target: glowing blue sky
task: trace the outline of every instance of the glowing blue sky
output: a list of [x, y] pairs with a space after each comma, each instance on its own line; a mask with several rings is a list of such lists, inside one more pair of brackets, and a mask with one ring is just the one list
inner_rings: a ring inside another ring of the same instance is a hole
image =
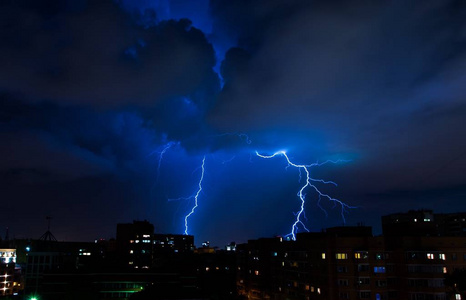
[[[46, 230], [45, 215], [53, 215], [52, 230], [58, 239], [90, 240], [99, 237], [113, 237], [118, 222], [146, 219], [154, 223], [157, 232], [184, 233], [184, 217], [191, 209], [193, 202], [172, 199], [196, 193], [200, 166], [205, 155], [205, 175], [196, 213], [189, 218], [197, 245], [207, 239], [220, 246], [228, 242], [288, 233], [301, 204], [296, 194], [301, 187], [298, 170], [286, 167], [284, 159], [263, 160], [255, 155], [256, 150], [267, 155], [285, 149], [294, 163], [305, 164], [332, 159], [342, 159], [351, 161], [312, 169], [312, 177], [338, 182], [338, 187], [321, 185], [322, 191], [357, 207], [346, 214], [347, 224], [362, 222], [378, 227], [380, 215], [411, 209], [430, 208], [440, 212], [466, 210], [466, 123], [466, 7], [463, 1], [419, 1], [407, 3], [362, 3], [351, 1], [265, 1], [187, 0], [93, 1], [19, 0], [0, 4], [0, 163], [2, 208], [1, 219], [16, 237], [38, 237]], [[318, 196], [309, 191], [305, 209], [308, 229], [314, 230], [342, 224], [339, 209], [324, 203], [328, 217], [317, 207]], [[173, 145], [165, 154], [158, 170], [159, 154], [169, 142]]]

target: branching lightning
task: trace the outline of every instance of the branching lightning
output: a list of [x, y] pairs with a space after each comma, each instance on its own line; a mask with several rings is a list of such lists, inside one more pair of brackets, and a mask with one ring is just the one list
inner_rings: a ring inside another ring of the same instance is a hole
[[324, 198], [334, 203], [334, 205], [340, 205], [341, 209], [341, 215], [344, 223], [346, 222], [344, 214], [348, 208], [356, 208], [347, 204], [320, 191], [312, 182], [316, 182], [326, 184], [332, 184], [336, 186], [338, 185], [332, 181], [327, 181], [320, 179], [315, 179], [310, 176], [310, 168], [323, 165], [329, 163], [337, 163], [342, 161], [333, 161], [329, 160], [322, 163], [315, 163], [308, 165], [301, 165], [293, 163], [289, 158], [285, 151], [279, 151], [271, 155], [261, 155], [256, 150], [256, 155], [262, 158], [269, 159], [274, 157], [280, 155], [284, 156], [288, 163], [287, 167], [291, 166], [299, 169], [300, 173], [300, 182], [301, 180], [301, 172], [304, 171], [306, 175], [306, 179], [305, 183], [301, 188], [297, 194], [301, 201], [301, 204], [299, 212], [295, 214], [296, 219], [292, 226], [291, 231], [287, 236], [291, 236], [293, 240], [296, 240], [296, 234], [298, 231], [298, 225], [302, 226], [304, 230], [309, 231], [303, 222], [301, 217], [305, 217], [304, 209], [305, 203], [306, 194], [304, 193], [307, 188], [311, 188], [317, 193], [319, 198], [318, 202], [318, 206], [327, 214], [327, 213], [320, 204], [321, 199]]
[[232, 156], [230, 159], [222, 161], [222, 164], [226, 164], [231, 162], [232, 161], [236, 158], [236, 156]]
[[[163, 146], [162, 150], [158, 152], [159, 156], [159, 158], [157, 168], [157, 181], [160, 175], [160, 169], [164, 154], [171, 148], [174, 146], [180, 145], [179, 144], [179, 142], [178, 142], [171, 141], [164, 145]], [[157, 153], [157, 151], [155, 151], [151, 153], [151, 155], [155, 153]]]
[[194, 214], [195, 210], [198, 206], [198, 198], [202, 190], [202, 185], [204, 177], [205, 169], [205, 161], [206, 157], [204, 156], [202, 161], [201, 170], [201, 176], [199, 180], [197, 192], [191, 196], [184, 199], [194, 199], [194, 205], [191, 210], [185, 217], [185, 229], [184, 234], [188, 236], [188, 218], [192, 215]]

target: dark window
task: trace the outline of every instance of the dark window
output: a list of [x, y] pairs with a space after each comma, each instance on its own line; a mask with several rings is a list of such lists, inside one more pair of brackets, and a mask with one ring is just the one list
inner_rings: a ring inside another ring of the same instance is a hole
[[337, 272], [340, 273], [347, 273], [348, 271], [346, 266], [337, 266]]
[[358, 267], [358, 271], [360, 272], [369, 271], [369, 265], [367, 264], [359, 264]]
[[361, 291], [360, 294], [360, 299], [369, 299], [371, 296], [371, 292], [369, 291]]

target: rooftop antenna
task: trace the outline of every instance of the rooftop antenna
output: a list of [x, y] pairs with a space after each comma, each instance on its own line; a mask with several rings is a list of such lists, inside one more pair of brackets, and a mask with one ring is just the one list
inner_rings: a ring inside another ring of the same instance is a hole
[[50, 229], [50, 224], [52, 217], [48, 216], [46, 216], [46, 218], [48, 225], [47, 230], [39, 239], [39, 240], [46, 241], [57, 241], [57, 240], [51, 232]]

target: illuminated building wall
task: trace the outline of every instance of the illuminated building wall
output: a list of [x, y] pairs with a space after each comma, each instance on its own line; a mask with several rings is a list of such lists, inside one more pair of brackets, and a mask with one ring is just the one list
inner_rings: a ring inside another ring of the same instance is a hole
[[0, 249], [0, 263], [5, 264], [12, 263], [16, 263], [16, 249]]
[[0, 296], [14, 296], [18, 294], [23, 288], [23, 284], [21, 278], [21, 269], [16, 266], [16, 249], [0, 249]]
[[395, 299], [417, 300], [422, 299], [445, 300], [449, 299], [448, 289], [444, 282], [445, 276], [457, 269], [466, 268], [466, 238], [459, 236], [414, 236], [406, 235], [372, 236], [371, 227], [341, 227], [328, 229], [324, 232], [298, 234], [296, 242], [277, 239], [261, 239], [238, 246], [238, 273], [237, 286], [239, 294], [246, 296], [250, 299], [356, 299], [388, 300]]

